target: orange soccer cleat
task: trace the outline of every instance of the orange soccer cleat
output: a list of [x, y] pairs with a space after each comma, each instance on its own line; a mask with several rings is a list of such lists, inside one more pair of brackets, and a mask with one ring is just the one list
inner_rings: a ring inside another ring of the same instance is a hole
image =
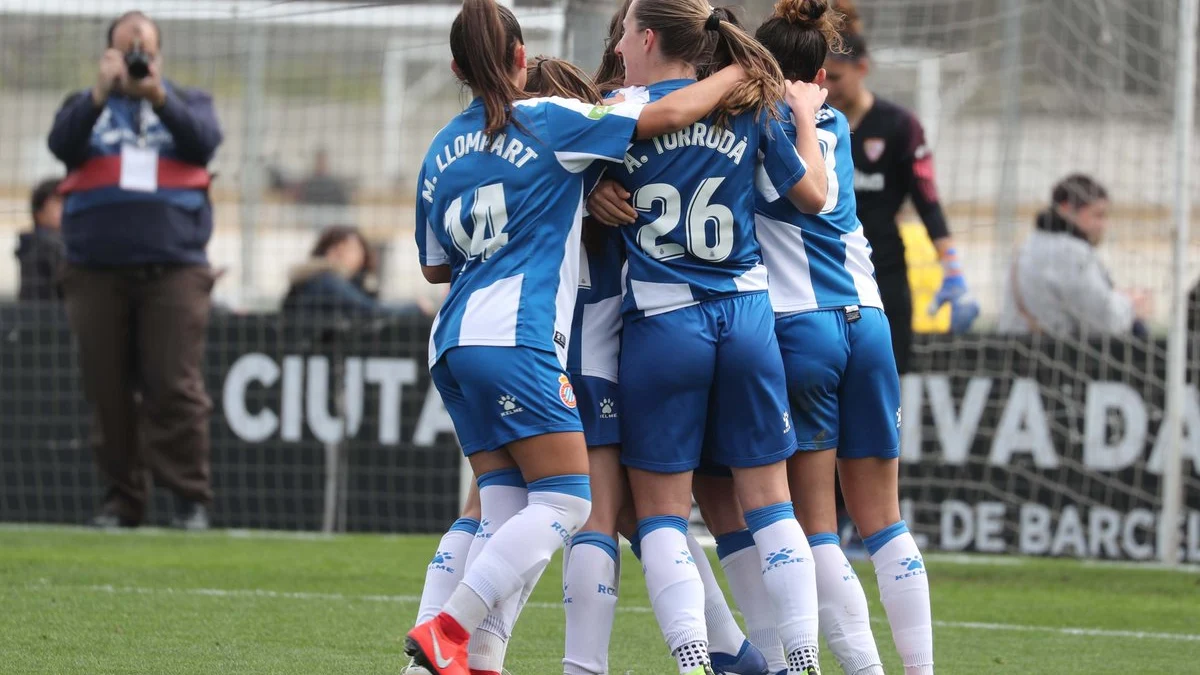
[[449, 615], [442, 613], [431, 620], [417, 626], [407, 634], [405, 652], [419, 665], [435, 675], [471, 675], [468, 666], [468, 652], [469, 634]]

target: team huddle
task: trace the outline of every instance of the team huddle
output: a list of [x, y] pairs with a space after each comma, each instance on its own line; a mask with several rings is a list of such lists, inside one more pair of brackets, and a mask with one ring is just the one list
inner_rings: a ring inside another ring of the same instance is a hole
[[[466, 0], [449, 33], [455, 74], [477, 97], [434, 138], [419, 175], [416, 237], [424, 276], [451, 287], [430, 335], [430, 371], [477, 479], [462, 518], [443, 537], [428, 571], [416, 625], [407, 635], [408, 674], [499, 675], [519, 612], [557, 549], [564, 548], [565, 675], [607, 674], [609, 644], [618, 600], [621, 534], [641, 562], [654, 613], [681, 674], [819, 674], [818, 636], [824, 639], [847, 674], [883, 674], [862, 586], [842, 551], [837, 533], [836, 484], [870, 555], [897, 650], [908, 674], [933, 673], [932, 621], [923, 559], [899, 511], [897, 484], [900, 416], [897, 365], [867, 240], [856, 214], [850, 128], [844, 115], [825, 104], [825, 59], [840, 49], [842, 16], [823, 0], [779, 0], [771, 17], [750, 36], [732, 12], [698, 0], [628, 0], [613, 19], [604, 62], [593, 80], [562, 59], [527, 57], [517, 17], [493, 0]], [[700, 545], [687, 531], [693, 500], [699, 505], [747, 631], [740, 629]]]

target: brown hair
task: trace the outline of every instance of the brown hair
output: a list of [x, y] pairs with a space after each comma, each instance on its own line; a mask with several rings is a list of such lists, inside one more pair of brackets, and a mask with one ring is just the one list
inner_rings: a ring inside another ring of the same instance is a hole
[[812, 83], [830, 51], [840, 53], [844, 47], [840, 31], [843, 21], [843, 15], [836, 11], [831, 11], [827, 0], [780, 0], [775, 5], [773, 15], [759, 27], [755, 36], [776, 58], [784, 74], [789, 79]]
[[624, 0], [620, 8], [615, 12], [610, 21], [609, 30], [600, 64], [592, 78], [601, 92], [611, 92], [623, 87], [625, 74], [623, 60], [614, 52], [624, 33], [624, 27], [623, 23], [633, 0]]
[[486, 133], [490, 135], [499, 131], [512, 122], [512, 103], [524, 96], [510, 78], [515, 62], [515, 49], [524, 42], [520, 24], [510, 9], [496, 5], [495, 0], [465, 0], [451, 27], [450, 42], [452, 56], [465, 83], [477, 91], [483, 99], [486, 110]]
[[52, 198], [60, 196], [57, 194], [61, 179], [54, 178], [52, 179], [46, 179], [37, 184], [31, 193], [30, 202], [31, 214], [36, 221], [38, 215]]
[[378, 261], [376, 253], [366, 238], [358, 228], [347, 225], [333, 225], [325, 228], [321, 231], [315, 244], [310, 254], [311, 258], [324, 258], [330, 250], [351, 238], [356, 239], [362, 246], [365, 254], [363, 267], [356, 275], [373, 274], [377, 273]]
[[638, 0], [634, 10], [634, 16], [640, 28], [653, 30], [659, 39], [658, 43], [663, 56], [692, 64], [699, 71], [714, 71], [734, 63], [745, 69], [746, 79], [727, 94], [716, 111], [716, 123], [722, 126], [729, 117], [749, 111], [777, 116], [776, 104], [783, 99], [783, 76], [778, 64], [766, 49], [731, 20], [732, 14], [726, 9], [712, 9], [705, 0]]
[[1090, 176], [1078, 173], [1067, 176], [1056, 184], [1052, 190], [1052, 202], [1057, 205], [1064, 205], [1071, 208], [1078, 209], [1098, 201], [1108, 199], [1108, 193], [1105, 187]]
[[553, 96], [577, 99], [591, 103], [600, 103], [601, 94], [597, 87], [582, 69], [563, 59], [539, 55], [530, 62], [527, 68], [527, 79], [525, 92], [534, 96]]
[[843, 17], [844, 29], [846, 32], [859, 34], [863, 33], [863, 25], [860, 13], [855, 3], [855, 0], [834, 0], [833, 5], [833, 9]]

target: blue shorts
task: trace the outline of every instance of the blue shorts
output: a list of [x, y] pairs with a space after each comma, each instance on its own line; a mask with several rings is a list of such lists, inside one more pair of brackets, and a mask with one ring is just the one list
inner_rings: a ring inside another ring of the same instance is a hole
[[660, 473], [675, 473], [697, 469], [703, 456], [718, 464], [737, 468], [767, 465], [787, 459], [795, 450], [795, 439], [785, 396], [786, 388], [782, 361], [773, 328], [774, 318], [766, 292], [711, 300], [663, 314], [625, 321], [619, 373], [621, 404], [622, 462], [629, 467]]
[[432, 379], [454, 424], [459, 441], [465, 455], [499, 449], [511, 442], [549, 433], [582, 431], [573, 387], [554, 353], [522, 347], [461, 346], [446, 351], [431, 369]]
[[604, 378], [577, 374], [571, 374], [578, 403], [578, 409], [588, 447], [615, 446], [620, 444], [620, 417], [618, 385]]
[[788, 392], [799, 449], [810, 451], [837, 448], [839, 458], [895, 458], [899, 456], [900, 388], [888, 321], [883, 311], [876, 308], [861, 308], [859, 320], [849, 322], [844, 309], [819, 310], [776, 317], [776, 331], [786, 371]]

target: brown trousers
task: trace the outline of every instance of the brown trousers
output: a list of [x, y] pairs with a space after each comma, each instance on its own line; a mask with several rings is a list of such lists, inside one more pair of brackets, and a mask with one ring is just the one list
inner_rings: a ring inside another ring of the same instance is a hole
[[144, 516], [148, 499], [148, 469], [157, 481], [185, 500], [211, 505], [209, 420], [213, 406], [205, 390], [201, 367], [204, 353], [214, 277], [207, 266], [155, 266], [103, 269], [67, 266], [62, 283], [68, 319], [77, 340], [86, 397], [93, 409], [92, 440], [97, 465], [107, 488], [105, 508], [116, 515], [140, 522]]

